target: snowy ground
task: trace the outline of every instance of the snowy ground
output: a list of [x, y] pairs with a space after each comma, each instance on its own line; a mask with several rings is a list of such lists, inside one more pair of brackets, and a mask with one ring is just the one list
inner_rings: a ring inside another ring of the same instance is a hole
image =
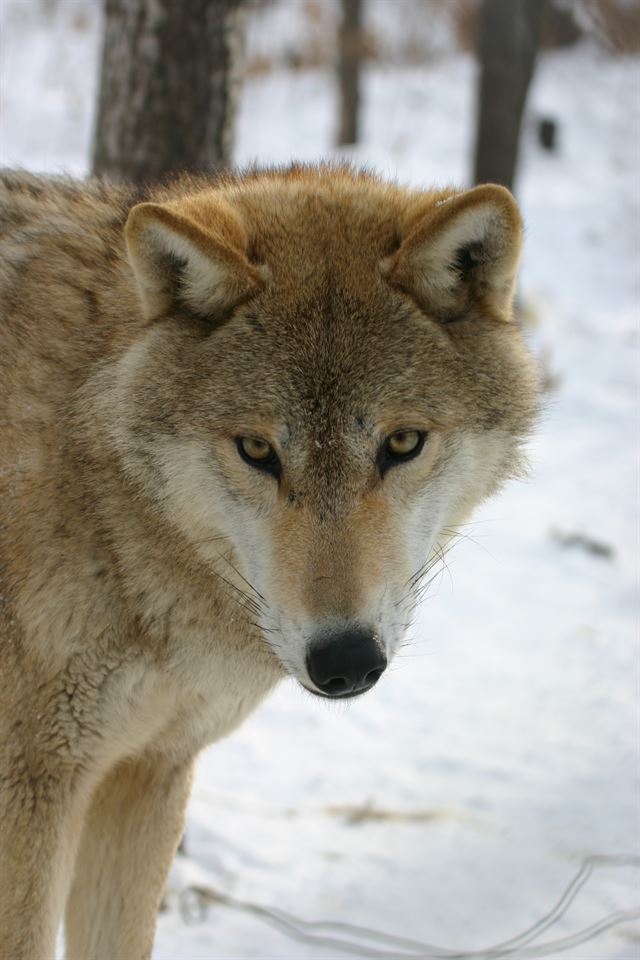
[[[242, 958], [332, 958], [346, 955], [337, 950], [295, 942], [256, 918], [217, 905], [188, 925], [178, 908], [179, 891], [196, 882], [312, 920], [348, 921], [461, 950], [480, 949], [518, 934], [551, 908], [587, 854], [640, 852], [638, 719], [638, 418], [640, 154], [640, 74], [637, 59], [612, 59], [586, 47], [542, 56], [532, 94], [518, 189], [529, 233], [522, 284], [536, 350], [545, 354], [555, 385], [531, 453], [534, 474], [488, 505], [449, 556], [449, 566], [416, 619], [413, 643], [370, 695], [347, 706], [323, 706], [288, 682], [240, 731], [203, 754], [190, 808], [186, 855], [176, 862], [153, 956], [158, 960]], [[0, 93], [0, 161], [34, 170], [87, 170], [97, 44], [97, 4], [65, 1], [45, 20], [39, 0], [3, 0]], [[469, 58], [458, 54], [421, 68], [372, 68], [365, 80], [364, 144], [349, 155], [414, 185], [466, 180], [472, 132], [474, 66]], [[275, 73], [247, 83], [239, 120], [237, 160], [268, 162], [331, 156], [334, 87], [323, 72]], [[639, 873], [629, 866], [596, 871], [561, 921], [540, 938], [543, 943], [585, 928], [614, 911], [640, 904]], [[640, 925], [627, 922], [566, 953], [554, 948], [549, 955], [594, 960], [640, 957]], [[548, 112], [560, 121], [560, 152], [544, 155], [534, 143], [533, 119]]]

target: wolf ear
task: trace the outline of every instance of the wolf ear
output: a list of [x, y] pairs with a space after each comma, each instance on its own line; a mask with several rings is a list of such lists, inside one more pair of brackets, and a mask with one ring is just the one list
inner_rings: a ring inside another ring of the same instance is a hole
[[225, 202], [216, 201], [215, 209], [208, 203], [206, 226], [165, 205], [154, 203], [141, 203], [131, 209], [125, 228], [125, 236], [130, 264], [136, 277], [145, 315], [149, 320], [167, 314], [176, 304], [182, 304], [199, 316], [211, 317], [229, 309], [256, 293], [262, 285], [262, 277], [258, 268], [249, 263], [246, 253], [246, 237], [240, 221]]
[[389, 281], [410, 293], [430, 312], [443, 321], [463, 316], [474, 306], [487, 314], [509, 320], [522, 242], [522, 221], [515, 201], [508, 189], [495, 185], [483, 185], [462, 193], [443, 198], [416, 211], [409, 222], [406, 236], [397, 252], [387, 264], [386, 271]]

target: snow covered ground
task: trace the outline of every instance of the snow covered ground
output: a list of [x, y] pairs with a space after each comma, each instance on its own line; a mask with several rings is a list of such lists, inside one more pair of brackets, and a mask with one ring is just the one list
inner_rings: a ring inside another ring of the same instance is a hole
[[[532, 476], [486, 506], [448, 557], [448, 565], [418, 615], [411, 644], [371, 694], [346, 706], [323, 706], [288, 681], [234, 736], [204, 752], [190, 808], [186, 856], [178, 857], [158, 930], [155, 960], [341, 957], [342, 951], [295, 941], [256, 918], [217, 904], [189, 924], [179, 907], [183, 888], [196, 883], [314, 920], [347, 921], [463, 951], [477, 950], [519, 934], [552, 907], [586, 855], [640, 853], [640, 775], [638, 689], [638, 351], [640, 344], [640, 61], [609, 57], [587, 45], [574, 50], [542, 54], [531, 94], [518, 187], [528, 233], [522, 284], [534, 348], [544, 356], [554, 384], [539, 432], [531, 446]], [[97, 50], [98, 3], [4, 0], [1, 5], [0, 162], [38, 170], [87, 170]], [[469, 172], [475, 69], [469, 56], [455, 54], [420, 68], [372, 67], [366, 75], [363, 144], [348, 155], [406, 183], [464, 182]], [[327, 73], [279, 71], [247, 82], [239, 119], [237, 160], [264, 162], [333, 157], [334, 88]], [[597, 869], [560, 922], [539, 938], [548, 942], [590, 926], [613, 911], [640, 905], [639, 871], [628, 866]], [[625, 923], [565, 953], [553, 947], [548, 955], [587, 960], [629, 960], [640, 956], [640, 925]], [[544, 112], [559, 120], [559, 153], [543, 153], [534, 142], [534, 118]]]

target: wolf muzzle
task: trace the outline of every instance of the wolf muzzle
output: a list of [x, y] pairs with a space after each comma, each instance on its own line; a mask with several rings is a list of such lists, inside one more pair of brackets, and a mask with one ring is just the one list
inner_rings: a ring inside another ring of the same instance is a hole
[[332, 698], [347, 698], [363, 693], [372, 688], [379, 679], [387, 665], [386, 655], [378, 637], [372, 632], [362, 629], [354, 629], [336, 634], [323, 635], [312, 641], [306, 657], [306, 665], [309, 676], [317, 690], [311, 691]]

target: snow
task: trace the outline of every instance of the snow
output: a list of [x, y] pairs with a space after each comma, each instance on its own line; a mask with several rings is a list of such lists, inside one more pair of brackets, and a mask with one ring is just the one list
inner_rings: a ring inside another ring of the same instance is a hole
[[[371, 694], [348, 705], [323, 705], [288, 681], [236, 734], [203, 753], [189, 811], [187, 854], [176, 859], [158, 929], [154, 960], [238, 958], [323, 958], [345, 956], [341, 951], [294, 941], [259, 919], [221, 905], [210, 906], [197, 922], [187, 923], [179, 908], [181, 890], [194, 883], [311, 919], [346, 921], [463, 950], [479, 949], [520, 933], [553, 906], [586, 855], [640, 853], [638, 719], [638, 374], [640, 265], [640, 75], [638, 58], [613, 58], [587, 44], [540, 57], [523, 132], [522, 160], [517, 189], [528, 229], [521, 289], [530, 338], [553, 382], [538, 435], [531, 445], [532, 474], [486, 506], [455, 545], [411, 632], [413, 639]], [[87, 171], [99, 44], [98, 3], [5, 0], [1, 6], [0, 161], [33, 169]], [[362, 145], [341, 153], [410, 184], [461, 182], [468, 180], [476, 68], [468, 55], [451, 52], [417, 66], [374, 65], [365, 72]], [[269, 163], [339, 155], [331, 145], [336, 114], [333, 78], [324, 69], [291, 71], [281, 66], [247, 80], [238, 120], [237, 161]], [[640, 902], [637, 869], [606, 867], [596, 870], [563, 918], [540, 941], [557, 939]], [[627, 922], [561, 955], [579, 960], [629, 960], [640, 956], [640, 926]], [[559, 121], [559, 153], [544, 153], [535, 142], [535, 121], [544, 114]], [[260, 29], [270, 29], [268, 8]]]

